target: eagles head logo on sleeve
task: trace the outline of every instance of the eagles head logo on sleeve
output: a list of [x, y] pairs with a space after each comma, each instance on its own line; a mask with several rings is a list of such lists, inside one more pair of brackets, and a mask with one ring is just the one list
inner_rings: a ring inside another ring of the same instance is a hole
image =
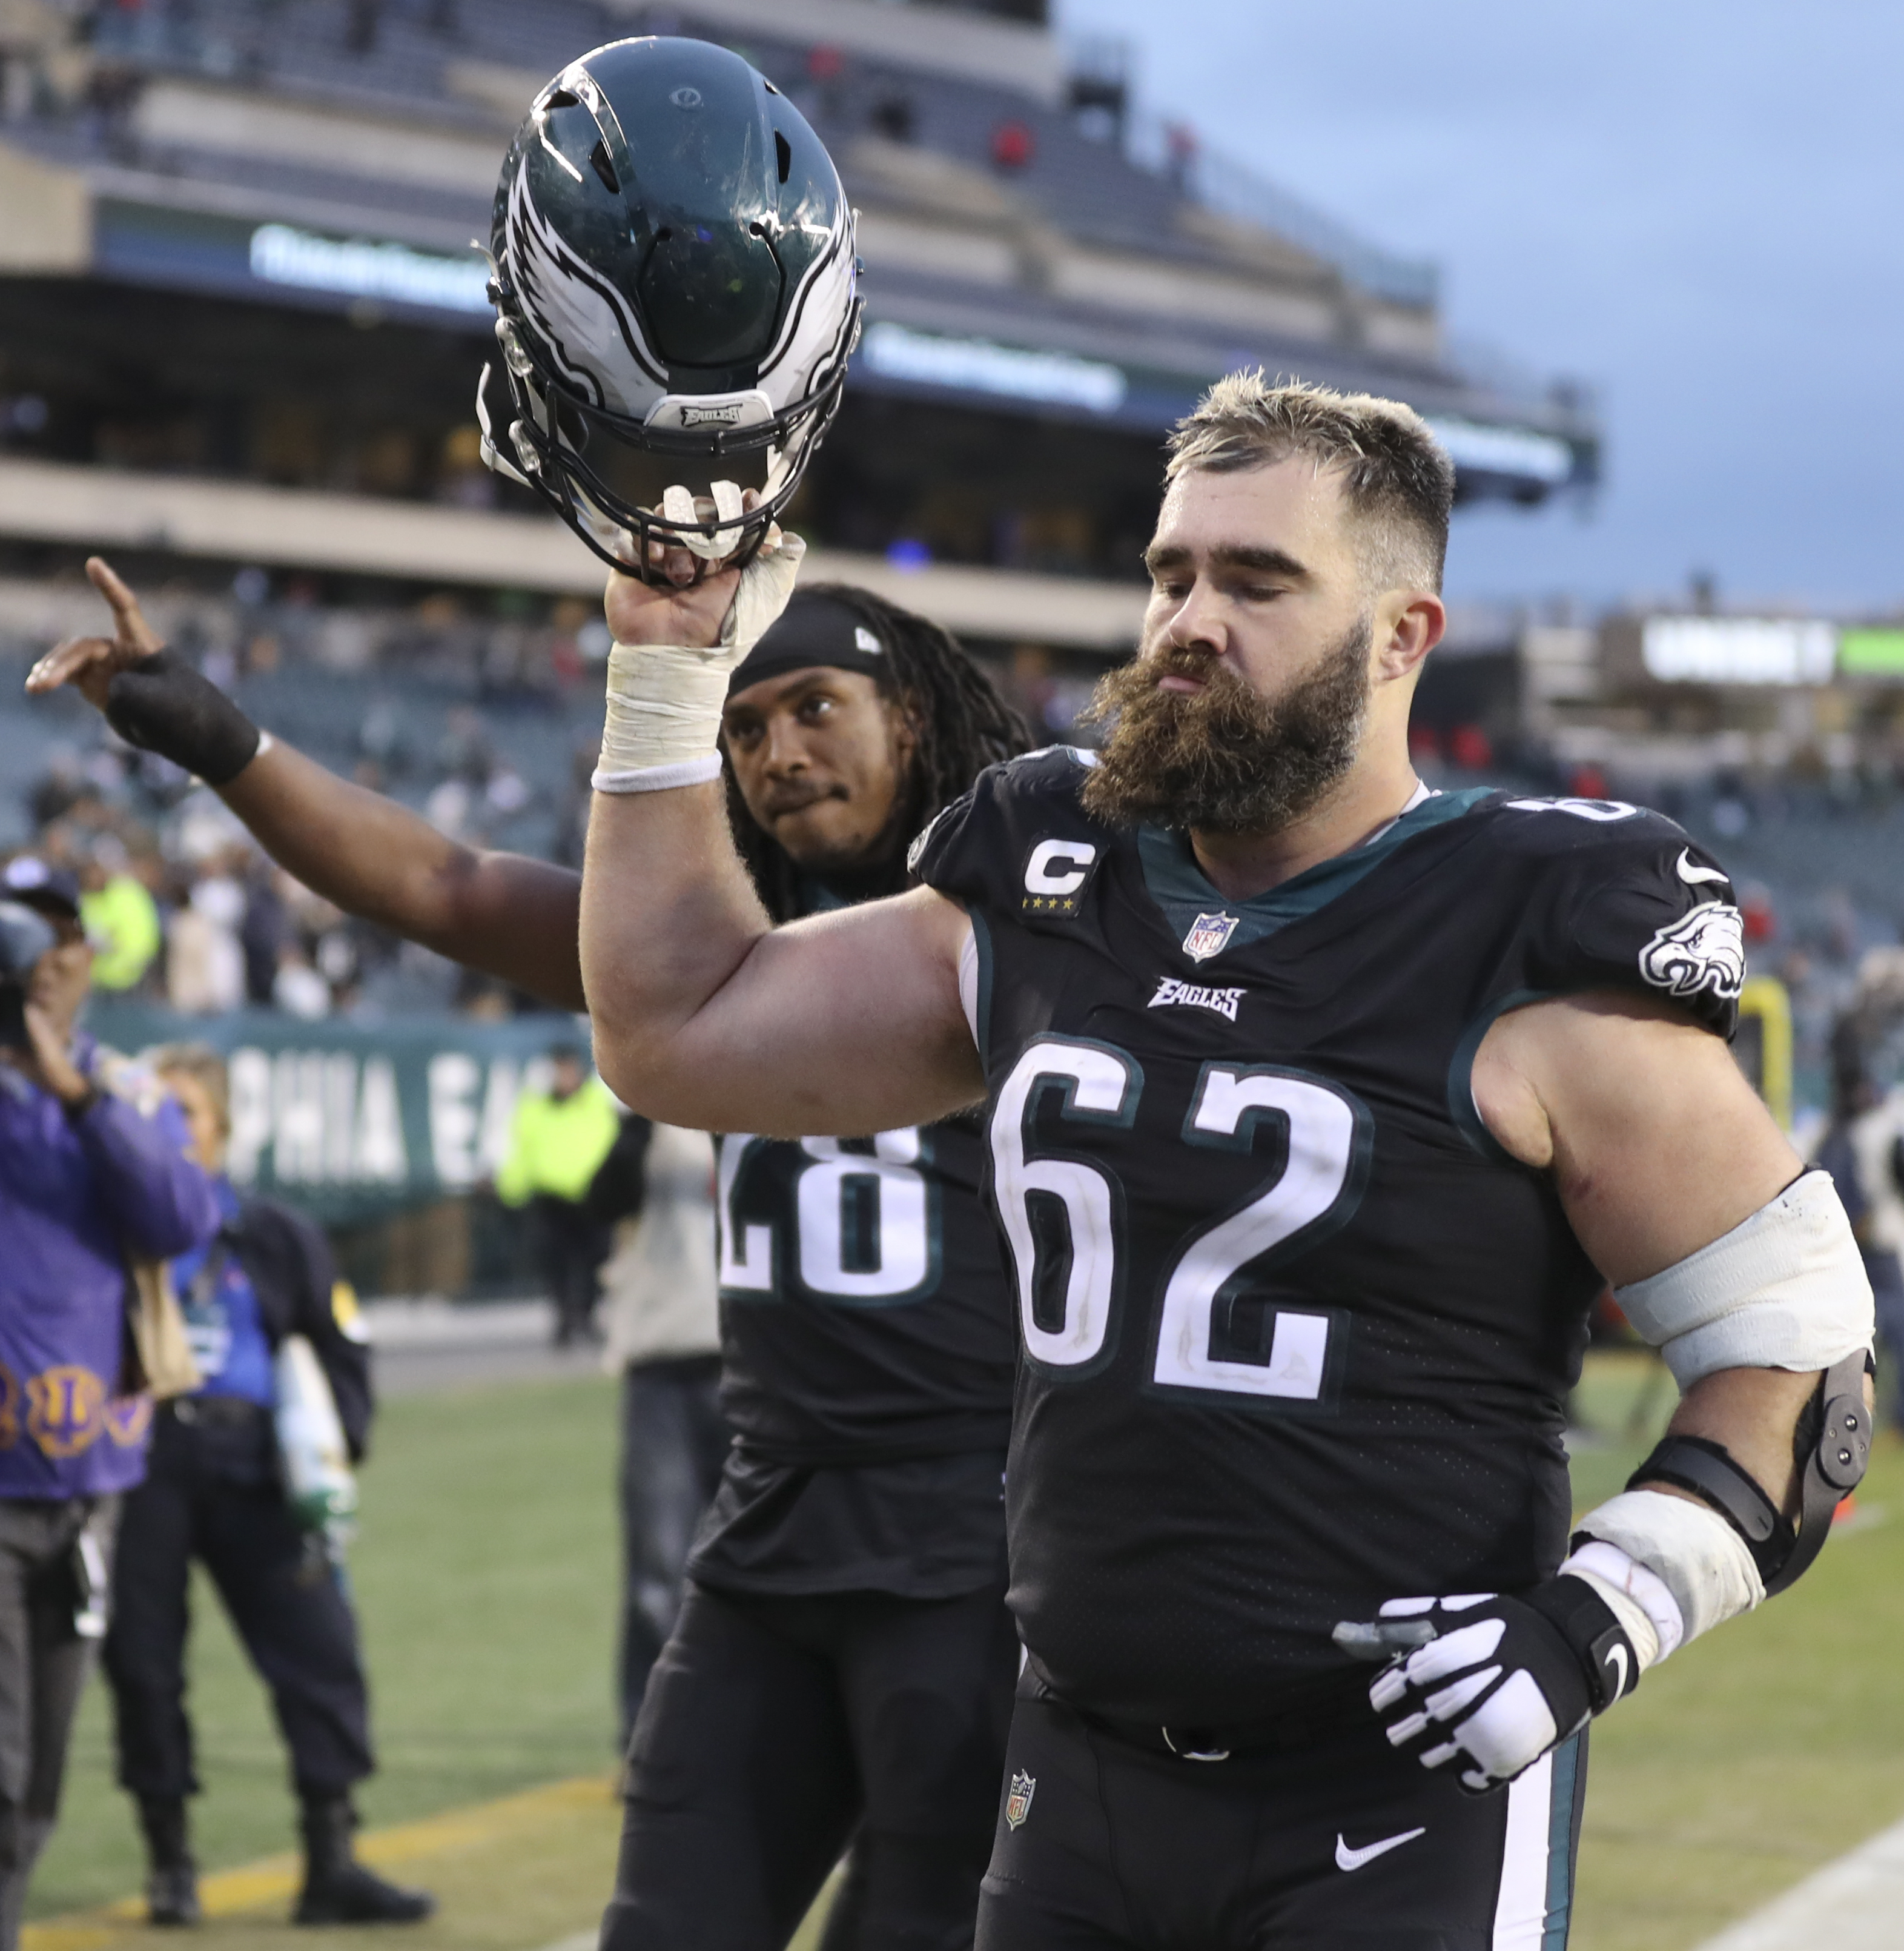
[[1640, 973], [1647, 983], [1670, 996], [1688, 999], [1707, 991], [1723, 1000], [1738, 998], [1746, 974], [1742, 920], [1739, 910], [1728, 901], [1712, 901], [1696, 906], [1678, 919], [1659, 929], [1641, 950], [1638, 959]]

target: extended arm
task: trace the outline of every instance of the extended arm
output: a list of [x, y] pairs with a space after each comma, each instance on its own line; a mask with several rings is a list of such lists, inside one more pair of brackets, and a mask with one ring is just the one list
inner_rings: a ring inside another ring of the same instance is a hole
[[572, 870], [524, 856], [470, 848], [449, 838], [399, 803], [342, 779], [274, 738], [220, 793], [273, 860], [337, 907], [568, 1010], [585, 1007], [577, 946], [581, 881]]
[[573, 872], [524, 857], [472, 849], [451, 840], [399, 804], [341, 779], [275, 738], [264, 746], [242, 713], [191, 666], [172, 658], [143, 617], [133, 592], [102, 560], [92, 558], [87, 572], [114, 613], [114, 636], [71, 639], [42, 659], [27, 678], [28, 692], [39, 696], [70, 682], [133, 742], [158, 751], [212, 784], [274, 860], [337, 907], [568, 1009], [584, 1007], [576, 946], [580, 883]]
[[613, 579], [607, 610], [617, 643], [610, 670], [610, 715], [590, 826], [582, 901], [582, 960], [602, 1076], [623, 1101], [648, 1117], [693, 1128], [788, 1135], [865, 1133], [932, 1119], [982, 1095], [983, 1078], [958, 997], [958, 965], [970, 924], [955, 904], [925, 889], [773, 930], [729, 835], [714, 751], [725, 677], [721, 648], [740, 578], [729, 570], [674, 588]]

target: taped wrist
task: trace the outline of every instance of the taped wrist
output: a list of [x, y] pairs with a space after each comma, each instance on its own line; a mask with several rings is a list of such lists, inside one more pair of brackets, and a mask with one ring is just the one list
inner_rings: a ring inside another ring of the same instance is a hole
[[105, 716], [114, 730], [130, 744], [162, 756], [215, 788], [229, 784], [258, 753], [261, 734], [238, 706], [186, 660], [167, 648], [114, 675], [108, 688]]
[[1677, 1604], [1663, 1581], [1616, 1546], [1596, 1539], [1581, 1545], [1561, 1565], [1560, 1575], [1583, 1581], [1597, 1591], [1618, 1619], [1632, 1645], [1639, 1672], [1643, 1672], [1668, 1656], [1684, 1641], [1684, 1620]]
[[743, 569], [716, 647], [703, 650], [674, 646], [616, 645], [609, 657], [604, 729], [600, 758], [591, 783], [598, 791], [622, 793], [666, 789], [711, 781], [720, 775], [718, 745], [723, 711], [732, 671], [786, 607], [806, 548], [802, 538], [788, 534], [770, 551], [763, 548]]
[[1642, 1489], [1625, 1491], [1586, 1515], [1572, 1541], [1577, 1556], [1595, 1540], [1612, 1546], [1658, 1579], [1669, 1594], [1681, 1621], [1682, 1644], [1727, 1619], [1754, 1609], [1765, 1597], [1765, 1587], [1743, 1539], [1715, 1509], [1662, 1491]]

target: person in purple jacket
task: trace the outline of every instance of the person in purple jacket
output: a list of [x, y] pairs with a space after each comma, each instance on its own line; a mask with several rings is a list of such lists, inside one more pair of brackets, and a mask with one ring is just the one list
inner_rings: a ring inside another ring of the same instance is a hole
[[14, 860], [0, 876], [0, 1951], [15, 1951], [29, 1875], [54, 1825], [73, 1713], [105, 1628], [109, 1563], [120, 1498], [143, 1478], [151, 1399], [121, 1394], [130, 1258], [169, 1260], [211, 1240], [222, 1219], [211, 1178], [186, 1156], [189, 1135], [181, 1111], [152, 1079], [102, 1050], [74, 1025], [91, 981], [92, 960], [70, 879], [29, 857]]

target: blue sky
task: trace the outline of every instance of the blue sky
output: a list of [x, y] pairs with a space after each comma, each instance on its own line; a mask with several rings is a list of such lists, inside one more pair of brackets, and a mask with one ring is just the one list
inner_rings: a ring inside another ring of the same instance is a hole
[[1724, 603], [1793, 602], [1847, 611], [1904, 608], [1904, 14], [1896, 0], [1576, 0], [1568, 6], [1476, 0], [1058, 0], [1068, 31], [1125, 36], [1135, 45], [1143, 106], [1194, 123], [1208, 139], [1381, 243], [1439, 261], [1450, 326], [1543, 372], [1575, 373], [1598, 389], [1607, 435], [1607, 482], [1592, 514], [1474, 510], [1459, 517], [1450, 572], [1456, 595], [1604, 600], [1681, 592], [1695, 569], [1715, 573]]

